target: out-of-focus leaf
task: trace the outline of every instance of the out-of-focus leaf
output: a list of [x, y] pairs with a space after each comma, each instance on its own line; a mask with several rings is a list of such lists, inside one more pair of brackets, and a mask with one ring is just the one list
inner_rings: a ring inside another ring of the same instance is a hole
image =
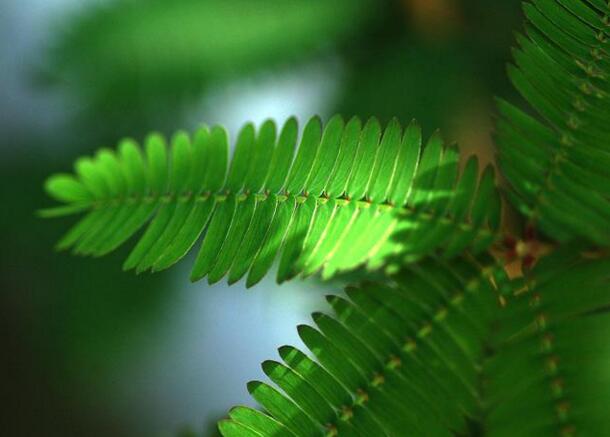
[[116, 0], [108, 4], [88, 9], [62, 22], [63, 30], [51, 44], [47, 62], [42, 69], [52, 82], [56, 81], [72, 92], [78, 92], [88, 112], [95, 114], [115, 115], [118, 123], [153, 118], [159, 114], [175, 113], [179, 104], [196, 99], [212, 80], [248, 75], [257, 70], [301, 60], [313, 54], [328, 51], [358, 31], [362, 24], [375, 16], [374, 9], [379, 4], [370, 0], [226, 0], [126, 1]]

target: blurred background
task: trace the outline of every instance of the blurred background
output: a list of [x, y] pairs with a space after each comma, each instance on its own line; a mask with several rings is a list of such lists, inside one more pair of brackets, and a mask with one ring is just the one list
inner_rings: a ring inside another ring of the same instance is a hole
[[0, 9], [0, 236], [0, 376], [0, 434], [8, 436], [168, 436], [189, 429], [198, 435], [215, 435], [215, 423], [234, 404], [252, 404], [244, 383], [263, 377], [259, 362], [276, 356], [276, 347], [287, 343], [299, 345], [295, 325], [308, 322], [310, 311], [325, 308], [323, 296], [341, 285], [295, 281], [279, 288], [271, 277], [247, 292], [242, 282], [232, 287], [187, 281], [192, 258], [161, 274], [138, 276], [122, 273], [120, 266], [130, 246], [102, 259], [82, 259], [53, 251], [53, 245], [74, 219], [41, 221], [34, 210], [50, 205], [41, 188], [46, 175], [69, 170], [76, 157], [115, 143], [125, 135], [140, 139], [151, 129], [169, 135], [178, 128], [193, 129], [200, 123], [224, 123], [233, 135], [244, 121], [283, 120], [294, 113], [302, 121], [312, 115], [377, 116], [385, 123], [394, 115], [404, 123], [417, 116], [428, 135], [439, 126], [449, 141], [459, 141], [462, 149], [479, 154], [484, 162], [492, 160], [493, 95], [513, 96], [504, 73], [515, 29], [520, 27], [520, 0], [107, 0], [3, 0]]

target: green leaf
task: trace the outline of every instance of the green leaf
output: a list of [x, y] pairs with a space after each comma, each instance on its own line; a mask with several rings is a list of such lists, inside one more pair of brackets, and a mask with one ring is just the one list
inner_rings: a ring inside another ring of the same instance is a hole
[[86, 202], [92, 199], [92, 194], [83, 183], [73, 176], [65, 174], [58, 174], [48, 179], [45, 183], [45, 189], [50, 196], [59, 201], [69, 203]]
[[363, 198], [367, 191], [373, 168], [375, 164], [376, 150], [378, 147], [381, 130], [379, 123], [375, 118], [370, 118], [363, 128], [353, 165], [353, 169], [346, 190], [346, 195], [350, 198], [358, 200]]
[[317, 154], [320, 143], [321, 133], [322, 128], [321, 121], [318, 117], [313, 117], [307, 124], [304, 129], [302, 137], [295, 160], [288, 176], [285, 191], [289, 194], [301, 194], [305, 189], [305, 185], [311, 173]]
[[[262, 383], [249, 387], [266, 411], [251, 418], [227, 419], [272, 436], [257, 425], [264, 415], [301, 435], [339, 434], [354, 435], [429, 435], [440, 436], [469, 435], [473, 426], [491, 436], [534, 435], [606, 435], [610, 430], [607, 406], [610, 401], [610, 348], [607, 340], [610, 333], [610, 258], [579, 255], [577, 247], [568, 246], [543, 259], [523, 277], [509, 280], [502, 267], [489, 257], [456, 259], [449, 263], [428, 259], [386, 278], [385, 284], [369, 283], [346, 289], [347, 298], [329, 295], [328, 300], [336, 317], [314, 312], [313, 317], [318, 329], [303, 325], [298, 328], [299, 335], [316, 360], [293, 347], [283, 346], [279, 351], [284, 364], [270, 360], [263, 364], [264, 371], [281, 391], [277, 391]], [[229, 435], [224, 421], [220, 426], [223, 435]]]
[[297, 120], [288, 119], [277, 138], [276, 123], [267, 120], [258, 130], [249, 123], [239, 133], [233, 158], [228, 158], [229, 140], [225, 129], [219, 126], [199, 128], [192, 137], [182, 131], [173, 136], [170, 150], [161, 136], [154, 134], [147, 138], [144, 155], [132, 139], [119, 144], [119, 154], [104, 148], [92, 158], [78, 159], [75, 175], [58, 174], [49, 178], [45, 188], [64, 205], [45, 211], [46, 216], [83, 212], [87, 214], [57, 245], [84, 255], [100, 256], [114, 250], [148, 224], [123, 266], [138, 272], [164, 270], [181, 259], [201, 240], [191, 277], [193, 281], [207, 276], [211, 284], [228, 275], [231, 283], [246, 275], [248, 287], [260, 281], [279, 256], [278, 282], [322, 271], [325, 277], [366, 264], [371, 270], [383, 267], [389, 258], [399, 255], [408, 262], [447, 248], [447, 258], [471, 250], [476, 253], [488, 248], [498, 237], [499, 202], [493, 174], [487, 170], [477, 189], [476, 164], [469, 165], [462, 180], [457, 174], [458, 149], [445, 146], [439, 134], [433, 135], [422, 153], [420, 128], [414, 121], [404, 131], [394, 119], [384, 130], [374, 118], [363, 126], [356, 117], [345, 124], [341, 116], [334, 116], [324, 128], [318, 116], [307, 122], [297, 149]]
[[327, 423], [337, 419], [336, 412], [316, 390], [305, 380], [297, 373], [288, 367], [274, 361], [265, 361], [262, 365], [263, 370], [267, 376], [295, 401], [303, 410], [309, 416], [319, 423]]
[[270, 269], [278, 252], [285, 242], [286, 234], [291, 224], [291, 218], [295, 209], [295, 198], [279, 201], [274, 215], [259, 251], [254, 260], [248, 275], [246, 283], [248, 287], [258, 283]]
[[[232, 435], [241, 436], [246, 432], [247, 427], [249, 432], [255, 432], [255, 435], [271, 435], [279, 437], [292, 437], [295, 435], [278, 422], [266, 415], [256, 410], [245, 407], [236, 407], [229, 412], [230, 421], [223, 421], [218, 425], [223, 435], [230, 436]], [[240, 424], [236, 427], [232, 427], [236, 424]], [[247, 424], [247, 426], [241, 424]]]
[[267, 189], [273, 193], [278, 192], [282, 189], [291, 166], [298, 134], [298, 124], [296, 118], [292, 117], [286, 121], [281, 131], [277, 146], [274, 152], [269, 168], [269, 172], [266, 184]]
[[253, 381], [248, 384], [248, 390], [253, 397], [255, 399], [280, 422], [293, 432], [295, 435], [303, 437], [320, 432], [313, 421], [303, 412], [299, 406], [276, 390], [268, 385], [257, 381]]
[[165, 141], [161, 135], [153, 134], [146, 139], [146, 152], [148, 168], [148, 182], [150, 189], [150, 193], [154, 196], [164, 194], [166, 189], [168, 172], [167, 157], [167, 153]]
[[[263, 435], [274, 435], [270, 427], [263, 428], [261, 414], [267, 415], [267, 421], [278, 422], [298, 435], [370, 435], [379, 436], [410, 435], [442, 436], [463, 435], [467, 430], [465, 416], [476, 417], [480, 412], [478, 382], [478, 368], [486, 356], [484, 346], [496, 317], [497, 303], [495, 286], [488, 278], [489, 270], [484, 264], [458, 259], [449, 264], [428, 260], [419, 266], [404, 270], [387, 279], [387, 284], [369, 284], [347, 289], [349, 299], [333, 296], [327, 298], [337, 316], [315, 313], [313, 317], [318, 329], [305, 325], [298, 326], [299, 335], [315, 357], [315, 361], [294, 347], [284, 346], [279, 349], [283, 362], [265, 361], [263, 370], [281, 391], [277, 391], [262, 383], [250, 384], [249, 389], [265, 411], [251, 416], [244, 414], [237, 418], [230, 414], [228, 421], [259, 431]], [[222, 420], [219, 427], [223, 435], [239, 435]]]
[[584, 0], [535, 0], [523, 6], [527, 19], [526, 36], [518, 35], [519, 47], [514, 50], [514, 63], [508, 70], [510, 78], [517, 89], [540, 117], [534, 118], [504, 101], [499, 101], [498, 106], [501, 117], [498, 123], [497, 138], [499, 167], [510, 184], [509, 199], [531, 223], [553, 239], [562, 242], [585, 240], [597, 245], [607, 246], [610, 242], [610, 174], [607, 170], [610, 165], [610, 132], [608, 103], [610, 96], [610, 84], [607, 73], [609, 66], [607, 20], [609, 9], [606, 3]]
[[498, 328], [492, 346], [499, 352], [487, 362], [484, 368], [490, 408], [486, 416], [485, 427], [489, 436], [528, 435], [606, 435], [610, 433], [610, 418], [607, 413], [607, 407], [610, 403], [610, 350], [608, 339], [610, 332], [610, 314], [607, 310], [610, 303], [609, 259], [583, 259], [574, 248], [569, 246], [542, 260], [515, 289], [515, 294], [499, 317]]

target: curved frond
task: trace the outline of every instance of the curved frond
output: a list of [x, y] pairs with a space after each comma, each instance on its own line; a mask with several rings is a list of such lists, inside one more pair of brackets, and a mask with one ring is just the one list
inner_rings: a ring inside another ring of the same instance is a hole
[[467, 431], [466, 417], [479, 413], [478, 369], [484, 355], [483, 344], [489, 334], [489, 323], [493, 320], [498, 303], [497, 293], [479, 265], [460, 259], [450, 263], [424, 262], [393, 277], [386, 285], [368, 284], [346, 290], [348, 299], [331, 295], [328, 300], [336, 315], [332, 317], [321, 313], [312, 314], [317, 328], [303, 325], [298, 328], [300, 337], [315, 356], [315, 360], [293, 347], [285, 346], [279, 349], [281, 361], [267, 361], [262, 364], [263, 370], [278, 388], [262, 382], [248, 383], [248, 390], [266, 412], [260, 412], [244, 407], [231, 409], [228, 419], [220, 422], [219, 427], [223, 436], [314, 436], [321, 435], [376, 436], [451, 436]]
[[437, 436], [471, 435], [473, 427], [492, 437], [610, 435], [610, 417], [606, 406], [610, 405], [610, 258], [588, 259], [575, 255], [572, 247], [544, 259], [525, 277], [510, 281], [492, 260], [477, 263], [460, 258], [449, 262], [424, 261], [388, 279], [386, 285], [368, 284], [346, 290], [348, 299], [331, 295], [328, 299], [336, 314], [335, 318], [317, 312], [312, 316], [318, 328], [299, 326], [299, 335], [315, 359], [288, 345], [279, 349], [281, 360], [263, 362], [263, 370], [275, 385], [252, 381], [247, 388], [264, 410], [235, 407], [219, 425], [223, 436], [261, 435], [266, 436], [360, 435], [391, 436], [414, 435]]
[[500, 315], [500, 330], [496, 344], [497, 354], [485, 367], [489, 408], [486, 420], [486, 434], [492, 437], [511, 436], [610, 436], [610, 416], [607, 409], [610, 404], [610, 315], [608, 310], [610, 303], [610, 259], [589, 260], [562, 253], [557, 253], [541, 262], [516, 290], [516, 295]]
[[514, 51], [515, 64], [509, 67], [509, 76], [517, 89], [544, 121], [540, 121], [503, 101], [499, 102], [500, 118], [497, 127], [500, 169], [511, 184], [510, 196], [513, 203], [548, 235], [556, 240], [565, 241], [579, 238], [601, 245], [610, 245], [610, 113], [610, 51], [609, 36], [610, 6], [603, 0], [534, 0], [523, 5], [527, 17], [526, 36], [518, 36], [519, 47]]
[[288, 119], [277, 138], [275, 123], [266, 121], [257, 132], [250, 123], [240, 131], [228, 171], [228, 137], [223, 127], [201, 128], [192, 138], [182, 132], [175, 134], [170, 151], [160, 135], [151, 135], [146, 141], [144, 154], [133, 140], [124, 140], [116, 151], [101, 149], [95, 156], [78, 159], [74, 175], [54, 175], [45, 184], [49, 193], [65, 205], [42, 212], [48, 216], [80, 212], [88, 213], [58, 244], [59, 249], [72, 248], [76, 254], [99, 256], [116, 249], [148, 222], [150, 223], [126, 261], [125, 268], [140, 271], [165, 269], [181, 259], [204, 233], [192, 274], [193, 281], [206, 276], [213, 283], [228, 274], [231, 283], [248, 274], [247, 285], [253, 285], [265, 275], [280, 251], [279, 282], [300, 274], [309, 275], [323, 268], [325, 277], [367, 263], [370, 268], [382, 266], [386, 258], [401, 252], [413, 260], [444, 246], [447, 258], [469, 249], [476, 253], [486, 249], [496, 238], [500, 215], [500, 204], [491, 168], [486, 169], [479, 184], [477, 159], [471, 158], [459, 179], [457, 147], [445, 147], [440, 134], [434, 134], [423, 148], [420, 129], [414, 121], [404, 131], [395, 119], [383, 130], [374, 118], [363, 126], [357, 117], [346, 123], [337, 115], [323, 128], [318, 117], [308, 121], [297, 149], [297, 121]]

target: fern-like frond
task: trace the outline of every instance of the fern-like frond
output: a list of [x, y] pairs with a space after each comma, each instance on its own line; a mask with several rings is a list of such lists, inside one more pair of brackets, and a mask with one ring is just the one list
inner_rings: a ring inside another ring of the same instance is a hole
[[279, 349], [281, 360], [263, 362], [263, 369], [277, 388], [261, 382], [251, 382], [247, 387], [264, 411], [236, 406], [219, 425], [224, 436], [405, 435], [439, 436], [470, 435], [472, 425], [493, 437], [526, 436], [610, 436], [610, 342], [610, 258], [593, 259], [575, 254], [574, 248], [567, 248], [542, 260], [526, 277], [510, 281], [492, 260], [474, 262], [458, 259], [450, 262], [424, 261], [388, 279], [386, 285], [369, 284], [347, 289], [348, 299], [332, 296], [327, 299], [336, 313], [336, 319], [316, 312], [313, 317], [318, 329], [300, 325], [299, 335], [316, 359], [286, 345]]
[[261, 412], [245, 407], [231, 409], [228, 419], [220, 422], [219, 427], [224, 436], [318, 436], [325, 435], [368, 436], [450, 436], [467, 431], [466, 417], [477, 413], [480, 407], [477, 369], [482, 361], [484, 342], [489, 334], [489, 323], [493, 320], [498, 304], [496, 291], [479, 265], [459, 259], [451, 263], [423, 262], [409, 270], [400, 272], [385, 285], [369, 284], [346, 290], [349, 299], [333, 296], [327, 298], [336, 314], [335, 318], [319, 313], [312, 315], [318, 329], [303, 325], [298, 328], [300, 337], [315, 356], [315, 361], [293, 347], [284, 346], [279, 349], [281, 361], [266, 361], [262, 366], [264, 371], [280, 390], [261, 382], [248, 383], [248, 390], [266, 412]]
[[534, 0], [523, 5], [527, 19], [526, 36], [518, 36], [519, 48], [514, 51], [515, 65], [509, 66], [509, 76], [518, 90], [544, 121], [539, 121], [503, 101], [499, 102], [501, 117], [497, 127], [500, 167], [511, 186], [510, 197], [514, 204], [549, 236], [562, 242], [579, 238], [601, 245], [610, 245], [610, 110], [610, 26], [610, 7], [605, 0]]
[[490, 410], [486, 416], [486, 434], [492, 437], [515, 436], [610, 436], [610, 315], [607, 308], [610, 303], [610, 259], [589, 260], [562, 253], [557, 253], [541, 262], [528, 277], [515, 287], [516, 295], [500, 315], [498, 338], [495, 346], [498, 353], [486, 366], [485, 373], [488, 380], [486, 388]]
[[134, 141], [124, 140], [116, 152], [104, 149], [93, 156], [77, 160], [74, 175], [54, 175], [45, 184], [49, 194], [67, 204], [43, 212], [48, 216], [87, 211], [86, 216], [57, 244], [60, 249], [72, 248], [78, 254], [100, 256], [116, 249], [150, 220], [148, 227], [125, 262], [125, 268], [140, 271], [165, 269], [182, 258], [206, 230], [192, 273], [193, 281], [206, 276], [213, 283], [227, 274], [231, 283], [248, 273], [248, 286], [258, 282], [269, 269], [280, 250], [279, 281], [324, 269], [325, 276], [369, 262], [369, 268], [379, 267], [388, 256], [403, 253], [414, 259], [443, 246], [448, 258], [469, 249], [476, 253], [485, 249], [495, 240], [500, 216], [500, 204], [491, 168], [486, 169], [479, 185], [477, 160], [472, 158], [458, 179], [458, 151], [455, 146], [445, 147], [439, 134], [434, 134], [422, 150], [420, 127], [413, 121], [404, 131], [395, 119], [383, 130], [374, 118], [363, 126], [357, 117], [346, 123], [337, 115], [323, 129], [319, 118], [312, 118], [305, 127], [297, 150], [297, 120], [289, 119], [276, 140], [276, 125], [268, 120], [258, 131], [249, 123], [240, 132], [227, 175], [228, 139], [223, 127], [202, 128], [191, 138], [183, 132], [174, 136], [170, 153], [161, 135], [151, 135], [146, 142], [144, 155]]

